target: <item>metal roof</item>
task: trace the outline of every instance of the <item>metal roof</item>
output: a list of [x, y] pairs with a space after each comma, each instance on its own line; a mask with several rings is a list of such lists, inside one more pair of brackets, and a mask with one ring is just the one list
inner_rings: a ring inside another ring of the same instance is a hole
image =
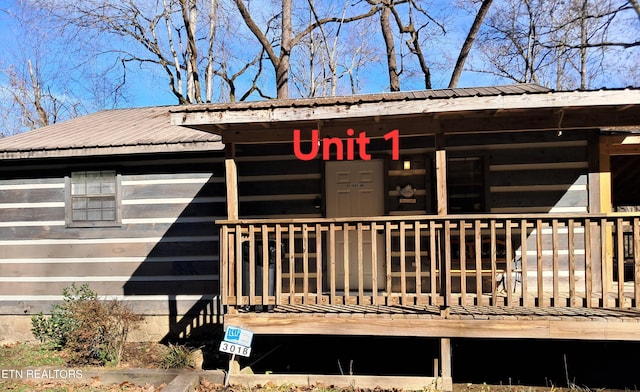
[[220, 150], [224, 148], [220, 136], [209, 133], [171, 124], [169, 111], [171, 107], [157, 107], [106, 110], [40, 128], [20, 134], [0, 139], [0, 159], [77, 156], [147, 153], [182, 151], [199, 151]]
[[345, 96], [318, 97], [312, 98], [279, 99], [260, 101], [248, 101], [233, 103], [200, 104], [174, 107], [171, 112], [221, 111], [234, 110], [246, 110], [291, 107], [306, 107], [329, 106], [341, 104], [355, 104], [434, 99], [442, 99], [468, 97], [479, 97], [513, 95], [548, 93], [553, 91], [537, 84], [522, 83], [510, 85], [486, 87], [475, 87], [436, 89], [426, 90], [391, 92], [368, 94], [357, 94]]
[[380, 137], [388, 130], [402, 127], [404, 132], [432, 133], [437, 132], [442, 134], [529, 130], [591, 129], [605, 127], [640, 126], [640, 88], [634, 87], [614, 89], [555, 91], [532, 83], [500, 86], [413, 91], [333, 97], [275, 100], [254, 102], [202, 104], [175, 107], [170, 110], [172, 123], [221, 135], [224, 143], [248, 143], [292, 140], [292, 129], [316, 129], [324, 136], [333, 137], [348, 127], [366, 123], [376, 124], [367, 131]]
[[[410, 91], [330, 97], [286, 99], [230, 103], [220, 103], [107, 110], [41, 128], [0, 140], [0, 160], [24, 158], [86, 156], [189, 151], [212, 151], [224, 149], [220, 133], [228, 129], [228, 133], [236, 132], [234, 126], [268, 131], [279, 123], [321, 120], [350, 119], [384, 115], [388, 116], [411, 115], [419, 113], [432, 115], [458, 111], [490, 110], [499, 111], [506, 109], [518, 110], [542, 107], [558, 111], [566, 107], [589, 107], [610, 106], [615, 115], [624, 114], [628, 117], [635, 115], [639, 102], [640, 89], [559, 92], [534, 84], [515, 84], [502, 86]], [[627, 120], [599, 126], [629, 125]]]

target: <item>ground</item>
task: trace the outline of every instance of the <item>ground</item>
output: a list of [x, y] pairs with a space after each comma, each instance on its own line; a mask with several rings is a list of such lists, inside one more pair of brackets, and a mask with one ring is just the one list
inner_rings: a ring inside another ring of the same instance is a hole
[[125, 347], [122, 361], [120, 367], [137, 368], [159, 368], [161, 365], [163, 356], [166, 351], [166, 346], [158, 343], [148, 342], [141, 343], [128, 343]]
[[[52, 381], [38, 382], [28, 381], [16, 382], [9, 379], [0, 372], [0, 391], [25, 392], [37, 391], [76, 392], [161, 392], [165, 385], [138, 385], [128, 382], [112, 385], [103, 385], [97, 380], [90, 379], [82, 383], [76, 383], [72, 385], [64, 381]], [[52, 368], [60, 369], [65, 368], [64, 355], [58, 352], [49, 350], [38, 344], [31, 344], [20, 343], [0, 347], [0, 371], [8, 371], [25, 367]], [[299, 392], [361, 392], [378, 390], [354, 388], [339, 388], [329, 385], [296, 386], [292, 385], [275, 385], [269, 384], [250, 389], [245, 386], [233, 385], [226, 387], [220, 384], [215, 384], [202, 380], [195, 392], [286, 392], [290, 391]], [[163, 344], [150, 343], [129, 343], [126, 347], [119, 368], [160, 368], [167, 349]], [[576, 386], [572, 388], [512, 386], [477, 384], [454, 384], [454, 392], [541, 392], [545, 391], [558, 392], [594, 392], [586, 388], [580, 388]]]

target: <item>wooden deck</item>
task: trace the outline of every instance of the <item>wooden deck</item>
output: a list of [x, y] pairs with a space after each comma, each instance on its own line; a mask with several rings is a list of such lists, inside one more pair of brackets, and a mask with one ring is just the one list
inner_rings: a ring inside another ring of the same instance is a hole
[[519, 338], [605, 340], [640, 341], [640, 308], [579, 308], [555, 307], [462, 306], [456, 305], [445, 308], [433, 305], [280, 305], [272, 307], [240, 309], [235, 313], [225, 314], [224, 325], [231, 325], [249, 329], [258, 334], [362, 335], [379, 336], [403, 336], [449, 338]]

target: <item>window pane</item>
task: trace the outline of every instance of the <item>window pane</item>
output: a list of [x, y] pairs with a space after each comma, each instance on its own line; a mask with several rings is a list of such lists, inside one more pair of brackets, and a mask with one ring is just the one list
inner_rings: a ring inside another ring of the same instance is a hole
[[74, 197], [73, 200], [72, 207], [74, 210], [81, 209], [86, 209], [87, 207], [87, 199], [82, 197]]
[[76, 210], [74, 209], [72, 213], [72, 220], [75, 221], [87, 221], [87, 211], [85, 210]]
[[91, 195], [97, 195], [101, 194], [101, 184], [98, 182], [92, 181], [88, 181], [87, 184], [86, 194]]
[[73, 195], [86, 194], [86, 184], [83, 182], [79, 182], [81, 183], [72, 183], [72, 193]]
[[111, 194], [115, 193], [115, 182], [102, 182], [101, 185], [100, 193], [103, 194]]
[[115, 210], [106, 209], [102, 211], [102, 220], [109, 221], [115, 221], [116, 219], [116, 214]]
[[87, 212], [88, 216], [88, 220], [93, 221], [102, 221], [102, 210], [98, 209], [89, 209]]

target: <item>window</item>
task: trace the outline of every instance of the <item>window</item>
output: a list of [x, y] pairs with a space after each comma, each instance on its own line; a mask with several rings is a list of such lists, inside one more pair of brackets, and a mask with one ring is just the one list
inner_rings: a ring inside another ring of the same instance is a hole
[[73, 172], [67, 186], [70, 199], [68, 199], [67, 218], [68, 224], [95, 226], [105, 226], [119, 223], [119, 212], [118, 177], [114, 171], [81, 171], [83, 172]]
[[448, 159], [447, 167], [448, 207], [450, 213], [476, 213], [485, 212], [485, 195], [484, 162], [482, 157], [455, 157]]

